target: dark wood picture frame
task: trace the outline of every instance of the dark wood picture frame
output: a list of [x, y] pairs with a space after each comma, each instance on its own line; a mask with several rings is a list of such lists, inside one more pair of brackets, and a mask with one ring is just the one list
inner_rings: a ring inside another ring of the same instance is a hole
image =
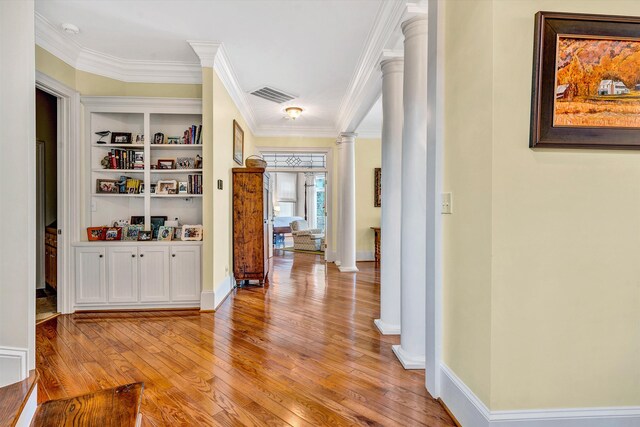
[[238, 164], [242, 166], [243, 162], [244, 154], [244, 132], [236, 120], [233, 120], [233, 160]]
[[640, 40], [640, 17], [561, 13], [540, 11], [535, 16], [531, 125], [529, 148], [586, 148], [609, 149], [640, 149], [640, 128], [602, 127], [554, 126], [554, 112], [556, 97], [556, 77], [558, 36], [568, 36], [619, 39], [633, 39]]
[[111, 135], [111, 144], [131, 144], [132, 142], [132, 133], [128, 132], [112, 132]]
[[375, 168], [374, 173], [374, 207], [381, 207], [381, 168]]

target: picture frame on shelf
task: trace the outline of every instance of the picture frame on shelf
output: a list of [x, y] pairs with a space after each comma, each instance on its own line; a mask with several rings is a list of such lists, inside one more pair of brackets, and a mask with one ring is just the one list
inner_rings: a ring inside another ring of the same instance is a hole
[[158, 132], [154, 134], [153, 143], [154, 144], [156, 145], [165, 144], [165, 137], [164, 133]]
[[131, 144], [132, 140], [132, 133], [128, 132], [112, 132], [111, 135], [111, 144]]
[[195, 159], [196, 158], [190, 157], [178, 157], [176, 160], [175, 164], [175, 168], [178, 169], [194, 169]]
[[100, 241], [105, 240], [106, 234], [106, 229], [108, 228], [104, 227], [100, 226], [101, 227], [87, 227], [87, 237], [89, 241]]
[[160, 180], [155, 184], [157, 185], [156, 190], [156, 194], [170, 194], [170, 190], [172, 190], [176, 191], [177, 189], [177, 181], [175, 180]]
[[194, 169], [202, 169], [203, 165], [202, 156], [200, 155], [196, 155], [194, 161]]
[[150, 187], [150, 194], [156, 194], [156, 186], [158, 185], [154, 184], [151, 184]]
[[175, 145], [179, 145], [182, 144], [182, 137], [172, 136], [167, 138], [167, 144]]
[[157, 162], [157, 169], [175, 169], [175, 165], [176, 161], [173, 159], [158, 159]]
[[159, 227], [164, 226], [164, 222], [167, 220], [167, 216], [152, 216], [150, 220], [151, 222], [152, 239], [157, 239]]
[[130, 225], [130, 223], [128, 219], [118, 219], [114, 221], [112, 225], [114, 227], [124, 227]]
[[142, 231], [143, 227], [142, 225], [130, 225], [123, 227], [122, 235], [123, 234], [122, 240], [129, 241], [137, 241], [138, 239], [139, 232]]
[[132, 141], [136, 144], [144, 144], [144, 135], [142, 134], [134, 134], [133, 138], [132, 136]]
[[173, 234], [173, 227], [168, 227], [163, 225], [159, 227], [158, 232], [157, 240], [160, 241], [168, 241], [172, 240]]
[[180, 181], [178, 184], [178, 194], [188, 194], [188, 182], [184, 181]]
[[145, 220], [145, 216], [141, 215], [143, 216], [131, 216], [130, 221], [130, 225], [140, 225], [144, 226]]
[[182, 232], [181, 241], [201, 241], [203, 237], [203, 230], [202, 225], [182, 225]]
[[96, 193], [100, 194], [111, 193], [119, 193], [119, 181], [111, 179], [96, 179]]
[[145, 185], [142, 181], [142, 183], [140, 183], [139, 188], [139, 194], [144, 194], [145, 190]]
[[148, 230], [140, 230], [138, 233], [138, 241], [151, 241], [152, 239], [152, 231]]
[[173, 240], [181, 240], [182, 234], [182, 227], [174, 227], [173, 230]]
[[122, 238], [122, 227], [109, 227], [106, 229], [105, 236], [105, 240], [108, 241], [112, 241], [121, 240]]
[[244, 133], [242, 129], [235, 119], [233, 121], [233, 160], [241, 166], [243, 165], [244, 151]]
[[639, 83], [640, 49], [640, 17], [582, 14], [542, 11], [535, 14], [533, 74], [529, 148], [640, 149], [640, 112]]

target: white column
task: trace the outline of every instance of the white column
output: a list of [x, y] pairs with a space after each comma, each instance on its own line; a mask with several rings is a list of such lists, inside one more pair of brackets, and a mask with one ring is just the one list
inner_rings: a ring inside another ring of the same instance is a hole
[[393, 351], [406, 369], [425, 369], [426, 319], [426, 271], [424, 266], [426, 261], [426, 187], [427, 183], [426, 162], [427, 118], [427, 15], [419, 15], [401, 24], [405, 39], [404, 44], [404, 91], [403, 96], [404, 116], [402, 150], [402, 167], [401, 260], [401, 344], [393, 347]]
[[335, 265], [339, 266], [341, 265], [343, 249], [342, 246], [343, 242], [342, 235], [343, 223], [342, 219], [343, 189], [342, 182], [344, 173], [343, 172], [343, 147], [341, 138], [338, 138], [336, 142], [337, 173], [337, 185], [333, 186], [336, 188], [336, 210], [337, 216], [335, 224], [336, 224], [336, 237], [335, 241], [336, 249], [336, 254]]
[[382, 98], [383, 118], [381, 147], [382, 171], [381, 240], [380, 291], [380, 318], [373, 321], [383, 335], [400, 335], [401, 321], [401, 216], [402, 151], [403, 99], [402, 92], [404, 63], [403, 58], [393, 58], [382, 61]]
[[296, 216], [304, 218], [305, 216], [305, 173], [298, 172], [296, 178]]
[[305, 173], [306, 190], [307, 210], [307, 220], [310, 228], [317, 228], [317, 208], [316, 204], [317, 200], [317, 192], [315, 184], [315, 175], [312, 173]]
[[342, 236], [338, 236], [343, 239], [341, 264], [339, 268], [341, 272], [357, 272], [356, 261], [356, 230], [355, 187], [355, 133], [341, 133], [341, 139], [342, 143], [343, 173], [340, 184], [342, 188]]

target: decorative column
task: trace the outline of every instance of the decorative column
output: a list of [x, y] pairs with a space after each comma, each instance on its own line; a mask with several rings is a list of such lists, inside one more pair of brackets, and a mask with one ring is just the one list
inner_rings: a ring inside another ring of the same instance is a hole
[[356, 261], [356, 220], [355, 197], [355, 143], [356, 133], [341, 133], [341, 138], [343, 166], [343, 173], [341, 176], [339, 185], [342, 189], [342, 232], [339, 238], [343, 240], [342, 251], [341, 264], [339, 268], [341, 272], [357, 272]]
[[401, 344], [393, 346], [393, 351], [406, 369], [424, 369], [426, 349], [426, 219], [426, 195], [427, 175], [426, 171], [427, 125], [427, 14], [415, 17], [403, 23], [402, 28], [404, 36], [404, 86], [403, 101], [404, 117], [402, 147], [402, 186], [401, 193], [402, 201], [401, 224]]
[[339, 266], [341, 265], [343, 249], [342, 249], [343, 239], [342, 241], [343, 220], [342, 222], [343, 189], [341, 182], [343, 178], [343, 147], [341, 139], [340, 137], [336, 141], [337, 174], [337, 181], [339, 185], [335, 185], [336, 191], [336, 210], [337, 216], [335, 224], [336, 224], [336, 237], [335, 241], [336, 247], [336, 252], [335, 265]]
[[308, 220], [305, 216], [305, 186], [306, 180], [305, 173], [300, 172], [296, 174], [296, 210], [295, 215]]
[[380, 318], [374, 320], [375, 325], [383, 335], [399, 335], [401, 330], [401, 204], [402, 160], [403, 94], [402, 95], [404, 63], [403, 58], [398, 57], [384, 60], [381, 64], [382, 74], [382, 99], [383, 117], [381, 146], [382, 172], [381, 190], [382, 194], [381, 219], [380, 304]]

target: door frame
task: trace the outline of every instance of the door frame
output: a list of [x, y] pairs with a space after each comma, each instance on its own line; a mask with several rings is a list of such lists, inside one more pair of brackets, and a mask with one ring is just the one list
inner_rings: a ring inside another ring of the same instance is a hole
[[72, 270], [73, 262], [71, 242], [79, 239], [77, 227], [80, 210], [80, 188], [79, 163], [81, 159], [80, 146], [80, 96], [77, 91], [50, 77], [36, 70], [36, 88], [41, 90], [57, 98], [57, 164], [58, 168], [57, 193], [57, 221], [58, 225], [57, 248], [57, 311], [61, 313], [73, 313], [73, 295], [74, 291]]
[[333, 242], [333, 231], [334, 227], [333, 210], [334, 206], [333, 199], [333, 181], [335, 177], [333, 167], [333, 147], [277, 147], [259, 146], [255, 148], [259, 153], [268, 152], [307, 152], [322, 153], [326, 155], [326, 166], [324, 169], [286, 168], [281, 168], [275, 169], [266, 167], [266, 171], [275, 173], [280, 172], [322, 172], [326, 174], [325, 202], [328, 207], [324, 210], [327, 216], [325, 227], [325, 244], [326, 246], [324, 254], [325, 261], [330, 262], [334, 261], [336, 250], [329, 251]]
[[45, 221], [45, 183], [44, 172], [45, 142], [36, 138], [36, 166], [37, 170], [36, 175], [36, 240], [36, 260], [37, 264], [36, 277], [36, 289], [42, 289], [46, 288], [45, 255], [46, 251], [45, 238], [46, 233], [45, 230], [46, 226]]

